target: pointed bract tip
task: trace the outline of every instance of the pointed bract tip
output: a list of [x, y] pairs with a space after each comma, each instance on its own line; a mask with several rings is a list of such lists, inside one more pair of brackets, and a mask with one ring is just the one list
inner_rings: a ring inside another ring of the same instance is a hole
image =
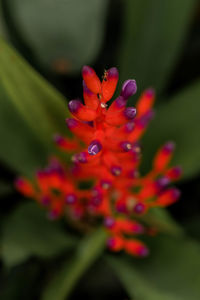
[[94, 73], [94, 70], [90, 67], [86, 65], [84, 65], [82, 69], [82, 74], [90, 74]]
[[155, 96], [155, 90], [152, 88], [147, 88], [149, 89], [145, 90], [145, 96], [148, 96], [146, 97], [151, 98]]
[[107, 71], [107, 79], [116, 78], [120, 77], [119, 76], [119, 75], [118, 71], [116, 67], [113, 67], [108, 70]]
[[175, 148], [175, 143], [171, 141], [167, 142], [163, 147], [163, 151], [167, 154], [173, 152]]

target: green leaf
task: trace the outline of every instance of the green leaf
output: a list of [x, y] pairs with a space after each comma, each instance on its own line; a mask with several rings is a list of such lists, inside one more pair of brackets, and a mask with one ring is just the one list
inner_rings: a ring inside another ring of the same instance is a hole
[[142, 0], [125, 0], [125, 8], [124, 25], [122, 30], [121, 49], [119, 58], [120, 76], [123, 80], [134, 77], [137, 80], [139, 91], [150, 86], [153, 86], [160, 93], [165, 86], [169, 77], [178, 58], [189, 29], [189, 24], [194, 13], [195, 8], [198, 3], [196, 0], [162, 0], [152, 0], [148, 1]]
[[79, 71], [83, 64], [90, 64], [96, 57], [102, 44], [103, 38], [107, 4], [107, 0], [84, 0], [52, 1], [47, 4], [46, 0], [24, 1], [20, 0], [11, 0], [4, 4], [8, 6], [10, 16], [13, 23], [16, 28], [33, 52], [35, 56], [44, 67], [53, 69], [59, 72]]
[[176, 148], [172, 165], [181, 165], [184, 171], [183, 176], [184, 179], [195, 175], [200, 169], [200, 139], [197, 137], [200, 130], [199, 113], [200, 115], [200, 81], [197, 82], [172, 97], [169, 101], [162, 105], [157, 109], [155, 118], [151, 123], [143, 140], [144, 149], [143, 156], [143, 168], [149, 168], [153, 156], [159, 147], [170, 139], [176, 143]]
[[52, 281], [50, 281], [44, 292], [42, 300], [63, 300], [68, 299], [68, 297], [77, 282], [83, 274], [102, 253], [105, 247], [106, 232], [102, 229], [98, 229], [97, 231], [88, 236], [83, 239], [78, 247], [76, 252], [73, 258], [71, 258], [64, 263], [61, 269]]
[[8, 183], [7, 181], [1, 180], [0, 181], [0, 197], [2, 197], [12, 194], [14, 192], [14, 188], [12, 184]]
[[55, 132], [66, 132], [64, 121], [67, 115], [67, 106], [65, 105], [64, 98], [38, 74], [12, 49], [2, 40], [0, 40], [0, 66], [0, 104], [1, 108], [0, 113], [0, 137], [1, 141], [0, 154], [0, 159], [6, 162], [11, 167], [21, 172], [26, 173], [31, 172], [39, 165], [43, 164], [53, 146], [52, 137]]
[[3, 260], [5, 264], [9, 267], [19, 264], [25, 261], [32, 256], [37, 256], [47, 258], [57, 255], [68, 248], [73, 246], [75, 242], [74, 238], [66, 232], [62, 230], [57, 222], [53, 222], [48, 220], [44, 212], [37, 204], [33, 203], [27, 203], [19, 207], [7, 218], [3, 227], [2, 247], [1, 254]]
[[142, 215], [142, 220], [147, 224], [158, 229], [159, 231], [167, 234], [176, 235], [182, 235], [183, 233], [182, 227], [178, 225], [167, 210], [164, 208], [154, 207], [156, 208], [151, 208], [143, 217]]
[[181, 238], [175, 238], [164, 236], [155, 239], [154, 246], [151, 250], [152, 254], [146, 259], [135, 259], [131, 257], [123, 256], [115, 257], [109, 256], [108, 260], [120, 279], [128, 293], [132, 299], [139, 300], [186, 300], [190, 299], [195, 300], [200, 300], [200, 275], [199, 271], [200, 267], [200, 245], [196, 242], [185, 237]]
[[33, 300], [31, 299], [36, 299], [38, 291], [38, 279], [40, 275], [41, 277], [41, 270], [39, 266], [40, 265], [35, 262], [29, 262], [29, 264], [20, 265], [15, 268], [11, 269], [9, 273], [1, 279], [0, 288], [0, 299], [7, 300], [11, 300], [28, 299]]

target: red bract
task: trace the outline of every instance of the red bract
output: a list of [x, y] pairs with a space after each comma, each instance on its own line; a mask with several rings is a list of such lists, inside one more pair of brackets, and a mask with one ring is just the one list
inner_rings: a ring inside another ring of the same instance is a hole
[[17, 189], [27, 197], [35, 198], [41, 205], [47, 207], [50, 219], [55, 219], [65, 214], [72, 221], [93, 226], [101, 220], [103, 225], [110, 235], [107, 244], [112, 251], [119, 251], [123, 249], [128, 253], [143, 257], [148, 254], [148, 249], [144, 243], [138, 240], [138, 236], [142, 234], [150, 234], [153, 230], [156, 234], [156, 229], [146, 228], [143, 217], [151, 208], [156, 206], [161, 207], [169, 205], [177, 201], [180, 195], [179, 191], [172, 187], [168, 187], [171, 182], [178, 179], [182, 173], [180, 167], [168, 167], [174, 150], [174, 144], [169, 142], [159, 149], [154, 159], [152, 171], [141, 178], [138, 170], [141, 159], [141, 153], [139, 140], [145, 131], [149, 122], [153, 116], [152, 106], [154, 102], [155, 94], [152, 88], [144, 91], [135, 107], [127, 107], [127, 100], [137, 92], [136, 82], [132, 79], [128, 80], [123, 84], [120, 96], [115, 99], [109, 107], [107, 103], [114, 94], [118, 79], [118, 72], [115, 67], [105, 71], [102, 83], [92, 68], [85, 66], [82, 71], [83, 77], [83, 96], [85, 104], [78, 100], [70, 100], [68, 107], [73, 117], [66, 120], [67, 125], [74, 137], [70, 138], [55, 135], [55, 142], [62, 151], [72, 152], [72, 165], [67, 167], [57, 159], [52, 159], [46, 169], [37, 172], [34, 184], [24, 178], [20, 178], [16, 182]]

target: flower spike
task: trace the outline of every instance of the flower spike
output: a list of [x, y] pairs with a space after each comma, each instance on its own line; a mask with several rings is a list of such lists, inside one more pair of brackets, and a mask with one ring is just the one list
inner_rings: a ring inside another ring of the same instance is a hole
[[139, 240], [140, 236], [145, 234], [153, 236], [158, 232], [153, 223], [147, 226], [145, 215], [155, 207], [164, 207], [172, 204], [177, 201], [180, 196], [180, 191], [170, 185], [181, 177], [182, 171], [179, 166], [169, 166], [174, 150], [174, 144], [170, 141], [160, 148], [154, 158], [152, 171], [141, 177], [139, 170], [141, 159], [141, 150], [140, 139], [145, 132], [148, 125], [154, 115], [152, 108], [155, 98], [155, 93], [153, 89], [148, 89], [142, 93], [135, 107], [127, 107], [127, 100], [137, 92], [136, 80], [132, 79], [125, 80], [120, 94], [111, 104], [107, 104], [114, 94], [119, 77], [117, 68], [111, 68], [106, 71], [101, 82], [94, 70], [88, 66], [84, 66], [82, 70], [83, 80], [83, 101], [75, 99], [69, 102], [68, 107], [72, 117], [66, 119], [66, 124], [74, 138], [64, 137], [58, 134], [54, 136], [54, 140], [59, 149], [72, 154], [71, 159], [71, 165], [67, 166], [57, 158], [51, 158], [49, 165], [45, 169], [37, 171], [34, 182], [30, 181], [25, 178], [19, 178], [15, 183], [17, 190], [27, 197], [35, 199], [43, 209], [48, 210], [48, 219], [55, 220], [63, 216], [71, 220], [70, 224], [79, 223], [77, 227], [90, 228], [101, 222], [108, 235], [107, 246], [112, 252], [124, 251], [139, 258], [145, 258], [149, 253], [149, 249], [143, 242]]

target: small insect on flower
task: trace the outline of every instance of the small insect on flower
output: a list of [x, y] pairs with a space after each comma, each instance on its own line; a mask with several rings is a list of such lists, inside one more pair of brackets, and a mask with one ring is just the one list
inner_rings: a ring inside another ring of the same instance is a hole
[[37, 171], [34, 183], [25, 178], [17, 178], [16, 187], [24, 196], [36, 199], [39, 204], [48, 210], [48, 217], [52, 220], [64, 215], [73, 222], [86, 223], [94, 226], [101, 221], [109, 236], [107, 243], [108, 248], [113, 251], [123, 251], [138, 257], [146, 257], [149, 253], [149, 249], [143, 242], [139, 240], [139, 236], [153, 231], [156, 235], [157, 230], [146, 225], [143, 218], [153, 207], [164, 207], [177, 201], [180, 196], [180, 191], [170, 186], [172, 182], [180, 178], [182, 172], [180, 166], [168, 167], [175, 148], [174, 143], [168, 142], [158, 150], [153, 161], [152, 170], [144, 176], [140, 176], [139, 169], [141, 158], [140, 140], [154, 114], [152, 108], [155, 98], [155, 93], [153, 89], [148, 89], [143, 92], [135, 106], [127, 107], [127, 102], [137, 91], [136, 81], [132, 79], [126, 80], [122, 86], [120, 95], [109, 106], [107, 102], [113, 97], [119, 77], [117, 68], [111, 68], [105, 71], [101, 81], [93, 69], [87, 65], [82, 68], [83, 84], [83, 95], [84, 103], [77, 99], [71, 100], [67, 106], [72, 116], [66, 120], [67, 127], [71, 131], [73, 138], [64, 137], [56, 134], [54, 140], [59, 149], [72, 155], [71, 164], [67, 166], [57, 158], [52, 158], [48, 166], [43, 170]]

